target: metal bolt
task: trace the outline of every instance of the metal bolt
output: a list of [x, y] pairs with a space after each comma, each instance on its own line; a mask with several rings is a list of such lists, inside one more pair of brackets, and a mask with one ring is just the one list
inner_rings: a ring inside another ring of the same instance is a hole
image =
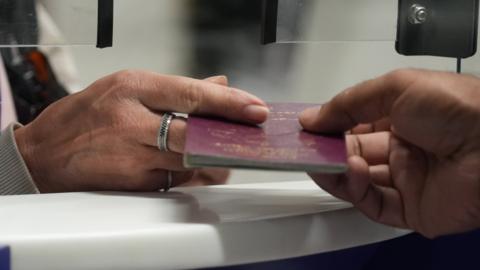
[[413, 24], [422, 24], [426, 22], [428, 17], [428, 12], [426, 8], [425, 7], [418, 4], [411, 5], [409, 17], [409, 22]]

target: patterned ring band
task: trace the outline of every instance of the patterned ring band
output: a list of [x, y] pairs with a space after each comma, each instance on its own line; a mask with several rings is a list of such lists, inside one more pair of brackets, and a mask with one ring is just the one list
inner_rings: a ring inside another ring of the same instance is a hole
[[163, 152], [169, 152], [168, 145], [168, 136], [170, 125], [174, 117], [174, 115], [170, 113], [165, 113], [162, 117], [161, 124], [158, 132], [157, 141], [158, 149]]

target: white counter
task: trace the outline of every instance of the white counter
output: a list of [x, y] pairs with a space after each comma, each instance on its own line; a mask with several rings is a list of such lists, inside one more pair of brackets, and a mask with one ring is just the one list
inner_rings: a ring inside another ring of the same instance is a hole
[[12, 254], [12, 270], [27, 269], [169, 269], [211, 267], [282, 259], [314, 254], [368, 244], [401, 236], [408, 232], [375, 224], [365, 218], [347, 204], [327, 195], [310, 181], [297, 182], [239, 185], [177, 189], [170, 193], [133, 194], [127, 193], [78, 193], [0, 197], [0, 244], [10, 245]]

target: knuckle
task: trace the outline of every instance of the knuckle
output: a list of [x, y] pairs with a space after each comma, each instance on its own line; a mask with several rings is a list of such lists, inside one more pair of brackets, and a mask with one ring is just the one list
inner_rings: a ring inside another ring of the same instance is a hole
[[391, 81], [396, 82], [402, 81], [412, 76], [412, 75], [415, 71], [414, 69], [408, 68], [401, 68], [403, 69], [398, 69], [387, 73], [386, 78]]
[[89, 112], [100, 119], [108, 119], [114, 117], [118, 117], [122, 112], [116, 101], [116, 100], [120, 98], [117, 93], [109, 94], [111, 93], [100, 96], [98, 99], [94, 100], [89, 108]]
[[181, 98], [182, 98], [181, 102], [192, 112], [196, 112], [200, 111], [202, 102], [203, 102], [203, 98], [204, 94], [202, 90], [198, 88], [195, 82], [187, 82], [186, 86], [182, 92]]
[[217, 92], [211, 94], [217, 96], [211, 98], [216, 99], [214, 103], [213, 101], [208, 102], [216, 107], [210, 109], [223, 116], [230, 115], [234, 115], [240, 112], [248, 99], [245, 94], [238, 90], [230, 87], [220, 88]]
[[416, 80], [418, 76], [421, 71], [419, 70], [414, 69], [410, 68], [404, 68], [402, 69], [398, 69], [386, 74], [383, 79], [386, 83], [386, 84], [390, 91], [403, 91], [408, 89]]
[[141, 80], [139, 71], [131, 70], [122, 70], [111, 75], [111, 89], [116, 91], [120, 90], [124, 90], [135, 89], [140, 84]]
[[101, 80], [98, 81], [92, 85], [89, 89], [95, 96], [95, 104], [99, 104], [102, 105], [114, 103], [120, 100], [125, 96], [125, 92], [129, 93], [134, 90], [139, 86], [141, 81], [138, 72], [130, 70], [123, 70], [110, 75]]
[[227, 90], [222, 92], [224, 100], [224, 102], [220, 104], [222, 107], [223, 111], [228, 111], [241, 101], [245, 99], [246, 98], [242, 97], [238, 91], [232, 88], [229, 87], [226, 89]]
[[132, 70], [128, 70], [128, 69], [126, 70], [122, 70], [117, 72], [112, 75], [114, 79], [121, 81], [126, 80], [128, 80], [137, 77], [137, 73], [139, 72]]
[[363, 151], [359, 135], [352, 135], [348, 137], [352, 138], [348, 141], [350, 142], [352, 147], [353, 155], [360, 156], [362, 157], [363, 155]]

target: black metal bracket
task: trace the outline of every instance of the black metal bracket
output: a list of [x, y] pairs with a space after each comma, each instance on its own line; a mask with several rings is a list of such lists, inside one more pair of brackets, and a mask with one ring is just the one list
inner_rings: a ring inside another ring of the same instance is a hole
[[[398, 9], [398, 14], [397, 33], [395, 45], [397, 53], [404, 55], [425, 55], [458, 58], [467, 58], [476, 54], [477, 48], [478, 25], [479, 9], [479, 0], [399, 0]], [[277, 43], [277, 28], [279, 0], [263, 0], [262, 27], [262, 44]]]
[[475, 55], [477, 47], [479, 0], [399, 0], [397, 32], [396, 49], [398, 53], [405, 55], [426, 55], [459, 58], [466, 58]]
[[97, 35], [97, 42], [96, 47], [101, 48], [112, 47], [113, 43], [113, 39], [114, 5], [114, 0], [98, 0], [98, 12]]
[[261, 40], [262, 44], [276, 43], [277, 39], [277, 29], [278, 7], [278, 0], [263, 0], [262, 11], [262, 19], [261, 23], [262, 35]]

